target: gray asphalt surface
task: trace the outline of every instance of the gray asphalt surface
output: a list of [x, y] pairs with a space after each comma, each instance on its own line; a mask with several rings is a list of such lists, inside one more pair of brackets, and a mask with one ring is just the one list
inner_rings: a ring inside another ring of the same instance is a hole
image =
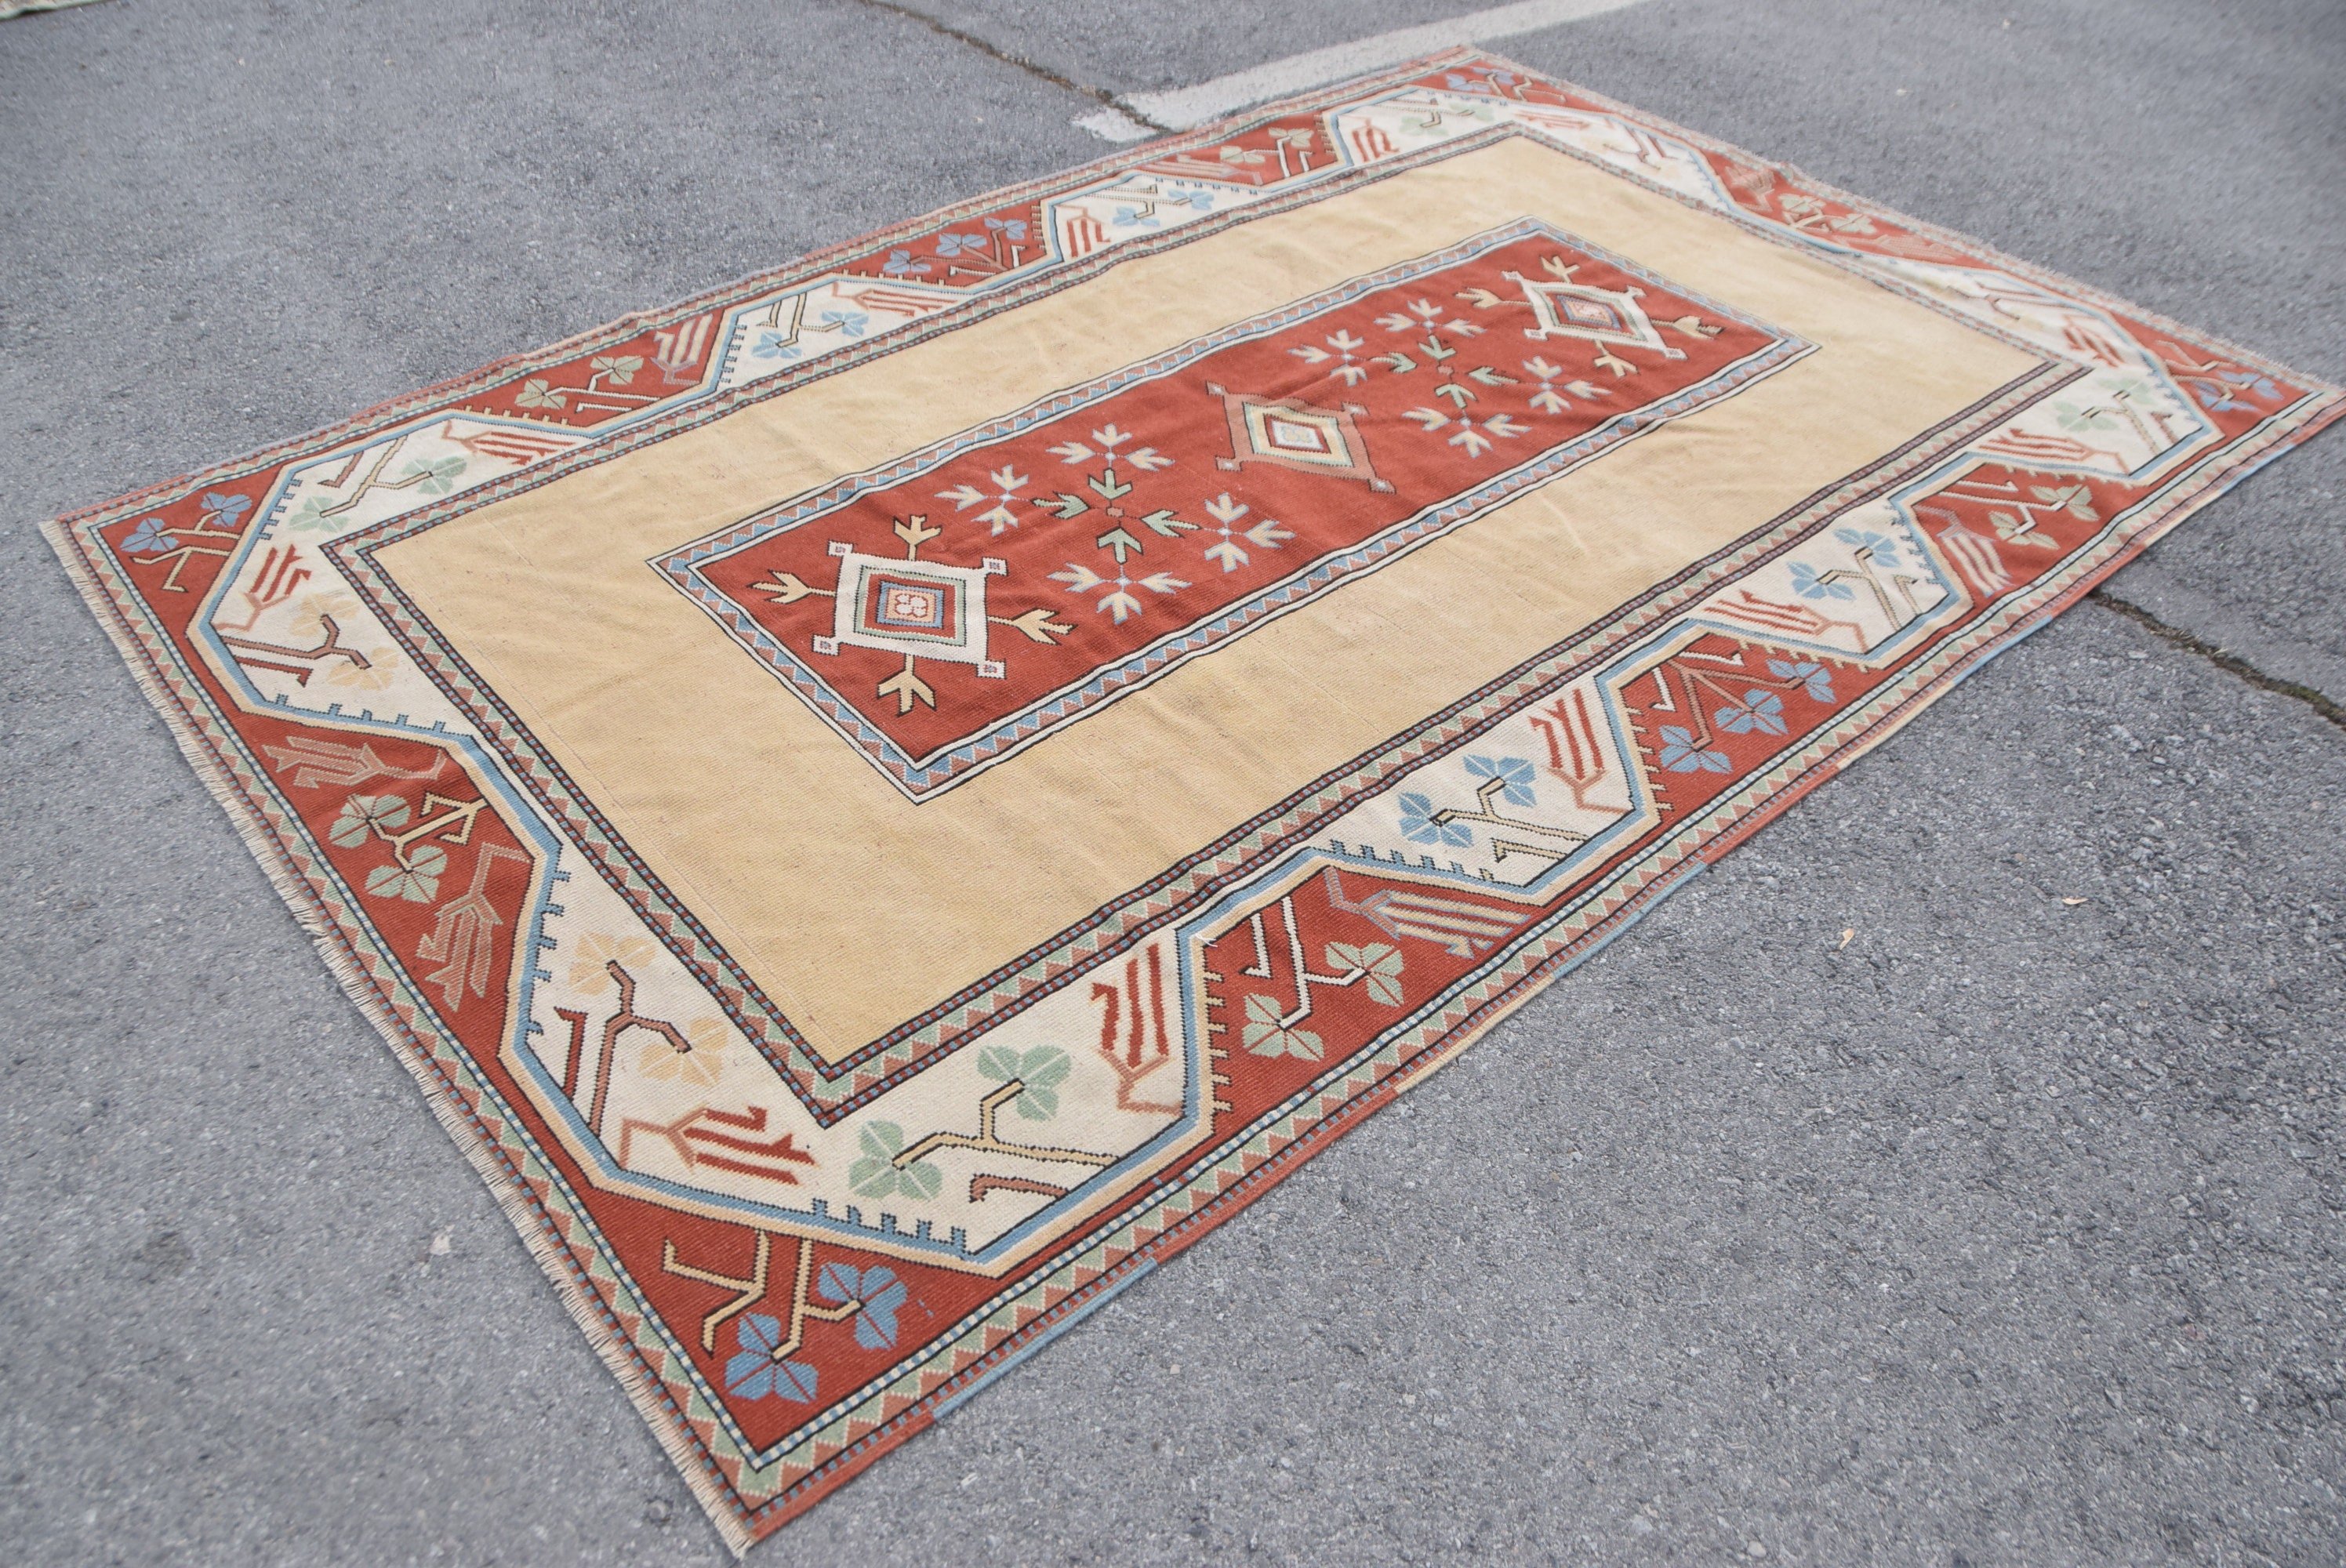
[[[2345, 728], [2238, 667], [2346, 700], [2346, 439], [2332, 434], [2247, 484], [2119, 578], [2115, 593], [2230, 661], [2094, 602], [2007, 655], [1411, 1096], [759, 1553], [794, 1564], [1545, 1562], [2333, 1564], [2346, 1555]], [[1095, 100], [861, 0], [428, 5], [116, 0], [0, 26], [0, 1554], [12, 1563], [716, 1563], [723, 1548], [405, 1074], [339, 993], [77, 601], [31, 524], [903, 216], [1100, 152], [1069, 120]], [[1520, 58], [2082, 277], [2333, 380], [2345, 379], [2346, 15], [2332, 0], [1902, 0], [1899, 5], [1658, 1], [1500, 46]], [[1087, 87], [1160, 88], [1468, 7], [1394, 0], [935, 1], [951, 25]]]

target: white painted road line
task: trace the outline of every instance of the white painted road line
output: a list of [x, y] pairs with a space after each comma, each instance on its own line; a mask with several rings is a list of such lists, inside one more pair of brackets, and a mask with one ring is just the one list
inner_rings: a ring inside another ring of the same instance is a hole
[[1158, 128], [1134, 117], [1118, 107], [1105, 106], [1098, 109], [1074, 118], [1071, 124], [1107, 141], [1118, 143], [1133, 142], [1159, 134]]
[[1127, 95], [1118, 100], [1131, 118], [1107, 108], [1082, 117], [1073, 123], [1111, 141], [1137, 140], [1149, 133], [1149, 125], [1176, 131], [1194, 127], [1250, 105], [1452, 47], [1526, 33], [1627, 7], [1639, 0], [1522, 0], [1454, 18], [1393, 31], [1271, 62], [1180, 89]]

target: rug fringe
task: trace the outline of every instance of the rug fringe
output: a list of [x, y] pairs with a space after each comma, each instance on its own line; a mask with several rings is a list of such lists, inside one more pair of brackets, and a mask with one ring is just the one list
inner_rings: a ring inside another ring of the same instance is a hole
[[609, 1304], [587, 1283], [581, 1267], [541, 1216], [525, 1183], [457, 1098], [457, 1090], [358, 961], [318, 894], [204, 738], [182, 702], [153, 668], [136, 630], [85, 555], [68, 519], [43, 522], [40, 531], [198, 778], [228, 814], [229, 820], [335, 980], [419, 1084], [434, 1117], [480, 1176], [590, 1344], [618, 1381], [737, 1561], [757, 1542], [739, 1500], [693, 1441], [686, 1419], [611, 1318]]

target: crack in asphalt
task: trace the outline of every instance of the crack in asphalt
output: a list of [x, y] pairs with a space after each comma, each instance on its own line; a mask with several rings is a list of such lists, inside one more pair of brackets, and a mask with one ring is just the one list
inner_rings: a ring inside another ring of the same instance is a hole
[[2316, 688], [2268, 675], [2247, 661], [2181, 628], [2169, 625], [2143, 608], [2114, 594], [2105, 586], [2093, 589], [2088, 597], [2134, 621], [2168, 643], [2197, 655], [2253, 687], [2302, 702], [2329, 722], [2346, 729], [2346, 708]]
[[935, 16], [892, 0], [855, 0], [867, 8], [885, 12], [919, 24], [943, 36], [973, 48], [993, 59], [1013, 66], [1060, 88], [1088, 97], [1158, 133], [1168, 133], [1170, 129], [1127, 106], [1110, 89], [1080, 83], [1039, 62], [1004, 48], [981, 36], [954, 25]]

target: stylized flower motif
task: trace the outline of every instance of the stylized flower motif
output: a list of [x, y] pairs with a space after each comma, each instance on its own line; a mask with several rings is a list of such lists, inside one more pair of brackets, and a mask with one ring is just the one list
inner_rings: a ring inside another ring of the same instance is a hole
[[1404, 837], [1414, 842], [1456, 848], [1471, 846], [1473, 840], [1471, 829], [1455, 821], [1439, 822], [1433, 820], [1435, 810], [1429, 796], [1413, 792], [1401, 795], [1397, 803], [1400, 809], [1399, 827]]
[[985, 236], [947, 232], [937, 237], [936, 252], [939, 257], [948, 259], [965, 254], [984, 254], [989, 249], [989, 242]]
[[643, 359], [638, 355], [604, 355], [596, 357], [591, 361], [591, 369], [615, 384], [627, 385], [643, 365]]
[[1112, 221], [1117, 227], [1155, 229], [1162, 226], [1160, 221], [1153, 216], [1145, 213], [1136, 207], [1124, 207], [1117, 209]]
[[862, 312], [832, 311], [824, 312], [818, 320], [817, 326], [831, 328], [850, 338], [862, 338], [869, 324], [869, 316]]
[[289, 529], [301, 530], [334, 528], [347, 522], [347, 515], [333, 511], [342, 504], [334, 497], [325, 494], [313, 494], [304, 499], [301, 505], [286, 517], [285, 524]]
[[356, 848], [367, 842], [378, 826], [386, 832], [396, 830], [407, 822], [412, 809], [406, 800], [396, 795], [353, 795], [345, 799], [337, 818], [329, 830], [328, 837], [334, 844], [346, 849]]
[[1399, 977], [1403, 968], [1403, 956], [1399, 950], [1388, 944], [1376, 942], [1357, 945], [1331, 942], [1325, 946], [1323, 960], [1331, 971], [1347, 973], [1355, 969], [1362, 971], [1364, 988], [1373, 999], [1387, 1005], [1399, 1006], [1403, 995]]
[[1082, 563], [1069, 563], [1063, 570], [1048, 574], [1051, 580], [1063, 584], [1070, 593], [1089, 593], [1107, 589], [1096, 602], [1096, 612], [1110, 614], [1114, 624], [1121, 625], [1133, 616], [1145, 613], [1146, 603], [1130, 590], [1137, 585], [1159, 596], [1169, 596], [1192, 585], [1166, 572], [1154, 573], [1136, 580], [1120, 569], [1115, 578], [1105, 578]]
[[875, 1266], [860, 1271], [849, 1264], [826, 1263], [817, 1276], [814, 1294], [832, 1306], [859, 1301], [862, 1309], [854, 1315], [854, 1336], [858, 1345], [870, 1350], [892, 1348], [898, 1337], [898, 1314], [908, 1298], [907, 1287], [886, 1268]]
[[1870, 557], [1875, 565], [1886, 569], [1894, 569], [1899, 565], [1898, 542], [1876, 533], [1848, 528], [1835, 530], [1835, 539], [1852, 547], [1860, 557]]
[[448, 494], [455, 479], [462, 474], [466, 465], [465, 459], [449, 456], [429, 462], [416, 461], [406, 463], [397, 477], [403, 488], [410, 483], [421, 494], [436, 495]]
[[2050, 487], [2031, 485], [2032, 494], [2037, 501], [2058, 507], [2082, 521], [2100, 522], [2100, 514], [2093, 504], [2093, 494], [2088, 486], [2078, 484], [2064, 486]]
[[1791, 661], [1771, 658], [1767, 661], [1769, 671], [1777, 677], [1802, 681], [1806, 694], [1810, 700], [1830, 705], [1837, 700], [1831, 683], [1831, 672], [1823, 665], [1812, 660]]
[[1782, 701], [1777, 694], [1760, 688], [1749, 688], [1744, 693], [1741, 702], [1720, 707], [1714, 714], [1715, 722], [1729, 733], [1747, 734], [1755, 730], [1770, 735], [1785, 735], [1788, 727], [1782, 716]]
[[913, 260], [909, 249], [897, 249], [891, 252], [882, 268], [883, 274], [897, 277], [928, 274], [933, 270], [929, 261]]
[[724, 1377], [726, 1390], [739, 1398], [749, 1400], [775, 1398], [796, 1403], [811, 1403], [816, 1399], [819, 1383], [816, 1368], [803, 1360], [776, 1359], [773, 1353], [785, 1339], [780, 1321], [772, 1315], [751, 1312], [738, 1320], [736, 1330], [737, 1353], [727, 1360]]
[[202, 496], [202, 506], [208, 514], [207, 525], [232, 530], [240, 527], [242, 516], [253, 504], [248, 496], [223, 493], [210, 492]]
[[350, 690], [378, 691], [387, 688], [398, 675], [398, 657], [388, 649], [371, 646], [363, 650], [368, 662], [363, 667], [348, 660], [334, 660], [325, 668], [325, 678], [329, 685]]
[[940, 498], [953, 501], [958, 513], [992, 500], [993, 504], [976, 515], [975, 520], [988, 523], [994, 535], [1019, 526], [1021, 520], [1015, 509], [1020, 503], [1020, 493], [1030, 482], [1030, 476], [1020, 475], [1014, 465], [1007, 464], [987, 475], [994, 488], [990, 492], [967, 482], [936, 493]]
[[[293, 606], [297, 615], [303, 622], [315, 623], [327, 616], [332, 617], [347, 630], [363, 613], [356, 599], [348, 594], [329, 590], [303, 594]], [[324, 631], [321, 625], [319, 631], [321, 636]]]
[[1028, 227], [1026, 220], [1016, 219], [986, 218], [984, 222], [985, 228], [999, 232], [1007, 239], [1013, 241], [1023, 241], [1027, 238]]
[[982, 1050], [976, 1065], [981, 1075], [998, 1084], [1016, 1079], [1023, 1087], [1015, 1103], [1023, 1118], [1038, 1121], [1050, 1119], [1058, 1111], [1058, 1087], [1072, 1068], [1066, 1052], [1048, 1045], [1037, 1045], [1022, 1054], [1010, 1047], [993, 1045]]
[[160, 516], [149, 516], [141, 520], [122, 542], [119, 548], [125, 555], [163, 555], [177, 547], [177, 543]]
[[2232, 396], [2229, 388], [2243, 388], [2266, 402], [2278, 402], [2281, 395], [2273, 381], [2259, 373], [2243, 369], [2218, 372], [2216, 380], [2196, 377], [2185, 379], [2195, 395], [2211, 412], [2243, 410], [2254, 412], [2254, 405]]
[[785, 334], [777, 331], [764, 331], [750, 351], [753, 357], [763, 359], [778, 359], [787, 361], [798, 358], [802, 350]]
[[1454, 91], [1489, 96], [1501, 96], [1498, 88], [1515, 85], [1518, 78], [1511, 73], [1491, 72], [1484, 77], [1465, 76], [1455, 73], [1445, 74], [1445, 84]]
[[607, 966], [615, 961], [632, 972], [652, 962], [657, 953], [653, 942], [643, 937], [590, 933], [582, 936], [574, 948], [567, 980], [574, 990], [597, 994], [616, 986]]
[[1307, 1029], [1286, 1027], [1281, 1022], [1283, 1014], [1278, 1001], [1269, 993], [1257, 993], [1247, 995], [1244, 1004], [1246, 1017], [1241, 1040], [1251, 1054], [1269, 1058], [1290, 1056], [1311, 1062], [1321, 1061], [1325, 1050], [1319, 1034]]
[[1723, 773], [1730, 770], [1729, 759], [1720, 751], [1699, 748], [1688, 729], [1676, 726], [1664, 726], [1658, 732], [1664, 743], [1658, 757], [1661, 765], [1671, 771], [1684, 773], [1705, 771]]
[[862, 1127], [858, 1140], [863, 1154], [850, 1169], [850, 1186], [860, 1195], [882, 1199], [900, 1191], [917, 1198], [933, 1198], [942, 1186], [942, 1174], [925, 1159], [916, 1161], [900, 1170], [892, 1164], [905, 1145], [902, 1128], [893, 1123], [873, 1122]]
[[2054, 403], [2057, 423], [2065, 430], [2074, 433], [2099, 432], [2116, 428], [2121, 419], [2116, 410], [2106, 405], [2081, 407], [2075, 403], [2064, 401]]
[[1790, 572], [1792, 588], [1802, 596], [1810, 599], [1828, 598], [1847, 600], [1854, 597], [1854, 587], [1846, 582], [1822, 580], [1814, 567], [1807, 563], [1796, 561], [1790, 564]]
[[521, 392], [515, 395], [515, 402], [518, 407], [563, 409], [566, 405], [567, 389], [555, 389], [544, 378], [529, 378]]
[[441, 879], [447, 870], [448, 856], [438, 845], [425, 843], [409, 849], [407, 865], [394, 863], [375, 868], [367, 876], [365, 886], [369, 893], [387, 899], [395, 898], [421, 903], [434, 901]]
[[1465, 762], [1465, 770], [1470, 776], [1485, 779], [1496, 779], [1503, 781], [1502, 799], [1509, 805], [1529, 808], [1536, 804], [1534, 767], [1530, 761], [1518, 758], [1494, 759], [1482, 756], [1470, 756]]
[[674, 1081], [703, 1087], [713, 1084], [722, 1074], [730, 1036], [722, 1022], [705, 1016], [691, 1020], [682, 1027], [690, 1049], [679, 1052], [666, 1040], [655, 1035], [647, 1038], [638, 1065], [644, 1076], [658, 1081]]
[[1263, 549], [1280, 549], [1295, 535], [1275, 518], [1261, 517], [1234, 538], [1232, 530], [1252, 510], [1248, 504], [1235, 500], [1226, 490], [1205, 503], [1205, 510], [1216, 522], [1219, 539], [1203, 552], [1208, 558], [1218, 562], [1226, 575], [1250, 562], [1251, 557], [1239, 537]]

